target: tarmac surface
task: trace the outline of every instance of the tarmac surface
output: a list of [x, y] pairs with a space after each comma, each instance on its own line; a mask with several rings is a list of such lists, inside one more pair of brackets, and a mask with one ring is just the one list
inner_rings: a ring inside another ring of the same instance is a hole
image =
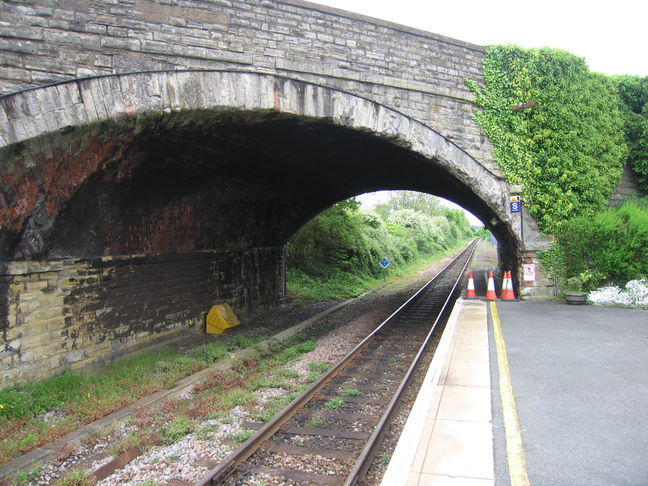
[[[531, 485], [572, 486], [648, 486], [648, 311], [642, 310], [586, 306], [571, 306], [559, 301], [497, 302], [497, 308], [505, 341], [529, 478]], [[492, 331], [492, 320], [489, 318], [496, 486], [509, 486], [506, 451], [502, 422], [502, 408], [498, 385], [498, 368]]]
[[[381, 486], [648, 486], [648, 310], [616, 308], [587, 305], [568, 305], [561, 300], [541, 301], [490, 301], [466, 299], [458, 301], [437, 349], [435, 356]], [[472, 269], [478, 296], [484, 296], [488, 270], [495, 270], [496, 257], [492, 248], [481, 248]], [[485, 443], [483, 434], [487, 427], [489, 431]], [[500, 281], [495, 280], [499, 296]]]

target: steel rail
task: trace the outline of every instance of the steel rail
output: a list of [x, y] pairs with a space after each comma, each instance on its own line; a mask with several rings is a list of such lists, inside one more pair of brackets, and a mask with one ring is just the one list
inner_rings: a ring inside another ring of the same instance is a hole
[[428, 346], [445, 311], [452, 299], [466, 268], [471, 260], [476, 248], [476, 243], [474, 242], [451, 263], [453, 263], [469, 251], [470, 255], [467, 259], [434, 322], [418, 352], [383, 415], [379, 421], [359, 457], [354, 467], [344, 483], [344, 486], [353, 486], [364, 476], [369, 468], [376, 449], [387, 430], [392, 416], [397, 409], [406, 388], [410, 382], [419, 363]]
[[[466, 261], [445, 302], [423, 344], [419, 350], [414, 361], [410, 366], [406, 377], [399, 386], [396, 393], [401, 395], [410, 379], [436, 327], [438, 322], [458, 284], [461, 277], [476, 248], [476, 239], [463, 251], [451, 261], [404, 303], [390, 315], [344, 357], [301, 394], [297, 397], [272, 419], [258, 430], [255, 435], [229, 454], [220, 464], [206, 474], [195, 486], [215, 485], [227, 478], [242, 463], [258, 450], [261, 444], [271, 437], [342, 370], [347, 365], [396, 317], [416, 301], [421, 294], [445, 274], [448, 269], [467, 253], [470, 252], [470, 257]], [[354, 467], [345, 484], [353, 484], [366, 471], [371, 453], [384, 433], [384, 428], [401, 397], [394, 396], [390, 402], [388, 411], [384, 413], [370, 438], [371, 445], [367, 445], [362, 452], [359, 460], [362, 464]], [[383, 430], [376, 432], [379, 428]]]

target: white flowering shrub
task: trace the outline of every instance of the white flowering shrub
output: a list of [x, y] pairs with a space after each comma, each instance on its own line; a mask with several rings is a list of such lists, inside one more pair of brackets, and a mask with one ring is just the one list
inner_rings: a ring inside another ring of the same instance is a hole
[[624, 290], [617, 286], [604, 287], [588, 293], [588, 301], [594, 304], [605, 305], [619, 305], [631, 307], [648, 307], [648, 287], [645, 279], [639, 280], [632, 280], [627, 283]]

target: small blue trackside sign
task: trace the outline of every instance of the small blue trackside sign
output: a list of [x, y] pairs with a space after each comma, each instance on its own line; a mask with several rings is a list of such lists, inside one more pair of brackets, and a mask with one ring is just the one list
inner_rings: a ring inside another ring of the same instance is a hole
[[510, 196], [509, 199], [510, 211], [511, 213], [520, 212], [521, 208], [520, 196]]
[[390, 265], [390, 261], [385, 258], [384, 258], [380, 261], [380, 265], [384, 268], [385, 268]]

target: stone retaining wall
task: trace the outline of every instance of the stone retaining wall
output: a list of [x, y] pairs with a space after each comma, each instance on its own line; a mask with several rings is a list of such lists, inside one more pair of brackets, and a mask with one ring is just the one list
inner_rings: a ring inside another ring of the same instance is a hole
[[229, 302], [239, 314], [245, 315], [251, 302], [261, 306], [276, 305], [285, 292], [283, 278], [283, 250], [279, 248], [258, 248], [241, 253], [220, 251], [154, 256], [127, 256], [92, 259], [69, 259], [47, 262], [13, 262], [7, 266], [0, 280], [8, 288], [6, 305], [0, 304], [0, 311], [7, 315], [7, 320], [0, 320], [2, 337], [0, 352], [0, 387], [48, 377], [68, 369], [75, 370], [107, 362], [118, 356], [176, 332], [196, 326], [202, 333], [205, 315], [213, 304]]

